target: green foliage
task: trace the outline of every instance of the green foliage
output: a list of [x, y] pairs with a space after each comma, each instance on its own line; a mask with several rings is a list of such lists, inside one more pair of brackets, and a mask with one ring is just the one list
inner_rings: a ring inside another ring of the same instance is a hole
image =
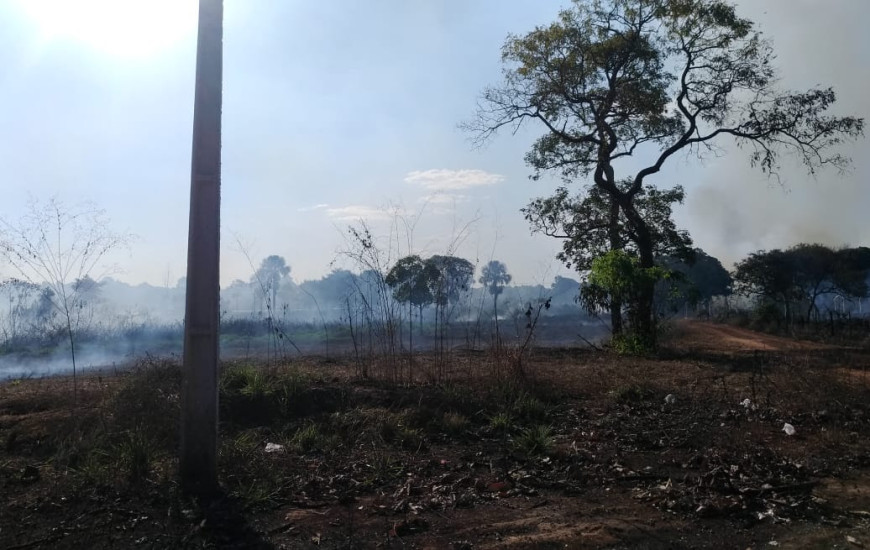
[[232, 422], [250, 425], [260, 424], [266, 422], [276, 414], [276, 408], [274, 387], [270, 378], [262, 369], [248, 365], [241, 365], [227, 368], [223, 371], [219, 382], [221, 414], [224, 419]]
[[273, 386], [269, 377], [259, 369], [251, 368], [243, 369], [244, 377], [244, 383], [240, 389], [239, 393], [253, 401], [258, 401], [270, 396], [273, 392]]
[[322, 450], [331, 445], [330, 438], [323, 434], [317, 424], [313, 423], [308, 423], [302, 428], [296, 431], [290, 441], [292, 447], [301, 453], [309, 453], [316, 450]]
[[458, 300], [461, 293], [468, 290], [473, 279], [474, 267], [468, 260], [454, 256], [434, 255], [426, 260], [427, 268], [438, 275], [431, 282], [430, 288], [435, 304], [443, 306]]
[[552, 427], [542, 425], [537, 425], [532, 427], [525, 429], [519, 434], [514, 442], [516, 450], [521, 452], [529, 456], [537, 456], [549, 454], [552, 450], [554, 444]]
[[672, 310], [676, 311], [687, 305], [694, 307], [700, 304], [708, 305], [714, 296], [726, 296], [731, 294], [733, 281], [729, 272], [723, 267], [718, 259], [707, 254], [699, 248], [695, 248], [690, 257], [680, 258], [668, 256], [660, 259], [661, 264], [673, 273], [670, 284], [658, 286], [656, 299], [658, 310], [663, 311], [667, 305]]
[[[533, 231], [562, 239], [562, 251], [556, 255], [567, 267], [582, 271], [590, 270], [593, 259], [605, 254], [616, 247], [637, 254], [637, 246], [624, 236], [630, 231], [630, 223], [625, 214], [613, 202], [610, 196], [597, 186], [589, 185], [575, 196], [571, 196], [567, 187], [560, 187], [553, 196], [535, 199], [522, 209], [525, 219], [531, 224]], [[680, 185], [672, 189], [642, 188], [635, 196], [635, 206], [647, 224], [652, 235], [654, 253], [658, 256], [672, 256], [683, 259], [691, 256], [692, 240], [686, 231], [678, 229], [672, 219], [673, 204], [682, 204], [686, 193]], [[628, 181], [618, 183], [623, 188], [627, 187]]]
[[493, 432], [501, 434], [506, 434], [512, 427], [514, 423], [514, 420], [510, 412], [503, 411], [489, 416], [489, 427]]
[[422, 432], [418, 429], [410, 427], [410, 421], [405, 415], [386, 412], [380, 418], [377, 427], [377, 432], [380, 438], [386, 443], [393, 444], [405, 449], [412, 450], [417, 450], [423, 445]]
[[639, 329], [642, 325], [641, 312], [647, 291], [661, 281], [671, 281], [674, 276], [672, 271], [658, 266], [647, 268], [641, 267], [638, 259], [623, 250], [613, 250], [593, 260], [588, 277], [588, 285], [581, 290], [581, 299], [588, 311], [594, 311], [600, 308], [609, 308], [614, 301], [628, 307], [629, 332], [615, 335], [613, 342], [614, 348], [618, 352], [632, 354], [644, 354], [655, 348], [655, 333], [650, 335]]
[[249, 429], [241, 431], [233, 436], [220, 438], [220, 458], [219, 463], [224, 473], [223, 478], [229, 493], [240, 498], [249, 506], [271, 506], [286, 488], [286, 474], [283, 468], [276, 467], [275, 460], [280, 460], [280, 454], [268, 454], [264, 452], [264, 434], [262, 430]]
[[432, 289], [436, 286], [435, 282], [440, 274], [431, 262], [425, 261], [415, 254], [398, 260], [389, 271], [385, 279], [386, 284], [392, 289], [394, 298], [401, 303], [410, 303], [415, 306], [420, 307], [432, 304], [434, 300]]
[[589, 284], [605, 289], [610, 295], [618, 298], [623, 302], [630, 302], [635, 299], [641, 286], [645, 284], [649, 285], [669, 277], [671, 273], [662, 267], [642, 268], [638, 259], [623, 250], [614, 250], [593, 259], [588, 279]]
[[381, 452], [375, 451], [372, 455], [366, 465], [369, 469], [368, 476], [362, 480], [364, 485], [375, 486], [380, 485], [403, 474], [403, 464], [385, 452]]
[[655, 350], [655, 342], [651, 342], [650, 339], [636, 332], [629, 331], [621, 334], [614, 335], [610, 341], [611, 349], [620, 355], [639, 356], [643, 356], [648, 355]]
[[258, 371], [255, 367], [248, 365], [235, 365], [224, 369], [221, 373], [219, 382], [220, 392], [230, 394], [241, 394], [243, 389], [251, 386], [250, 381], [255, 377], [259, 376]]
[[[686, 151], [702, 156], [724, 138], [751, 147], [750, 162], [768, 173], [776, 173], [782, 153], [797, 155], [811, 173], [824, 166], [844, 167], [850, 160], [835, 151], [838, 144], [863, 136], [863, 118], [827, 114], [837, 97], [831, 88], [792, 93], [778, 89], [772, 46], [749, 20], [739, 17], [732, 3], [721, 0], [575, 0], [573, 8], [562, 11], [555, 22], [520, 36], [509, 36], [502, 49], [504, 82], [484, 91], [476, 119], [465, 126], [483, 142], [505, 127], [515, 131], [525, 122], [539, 123], [544, 131], [524, 158], [538, 176], [556, 171], [567, 183], [588, 180], [587, 195], [572, 199], [563, 188], [554, 198], [534, 201], [525, 212], [534, 229], [566, 241], [561, 258], [581, 268], [607, 252], [623, 249], [640, 259], [643, 268], [652, 269], [658, 251], [677, 236], [669, 228], [671, 199], [658, 200], [659, 208], [643, 205], [643, 195], [656, 189], [648, 181], [676, 154]], [[626, 288], [643, 290], [635, 295], [634, 324], [653, 343], [655, 339], [654, 292], [643, 284]], [[625, 280], [619, 276], [600, 287], [617, 291]], [[625, 161], [640, 154], [649, 158], [639, 165]], [[619, 315], [616, 300], [612, 313]]]
[[[834, 250], [823, 245], [802, 243], [785, 250], [776, 249], [768, 251], [761, 250], [751, 254], [736, 265], [734, 277], [738, 291], [743, 294], [758, 297], [762, 303], [782, 305], [782, 319], [789, 323], [795, 314], [794, 307], [803, 304], [808, 318], [816, 308], [818, 297], [828, 294], [857, 297], [864, 297], [868, 294], [867, 279], [870, 269], [870, 250], [863, 247]], [[773, 309], [766, 315], [773, 315]]]
[[313, 413], [319, 410], [330, 411], [341, 405], [341, 396], [324, 389], [318, 392], [313, 390], [309, 391], [310, 379], [293, 367], [287, 367], [279, 370], [260, 368], [249, 365], [240, 365], [226, 368], [220, 378], [221, 406], [223, 418], [231, 422], [254, 425], [279, 419], [288, 419]]

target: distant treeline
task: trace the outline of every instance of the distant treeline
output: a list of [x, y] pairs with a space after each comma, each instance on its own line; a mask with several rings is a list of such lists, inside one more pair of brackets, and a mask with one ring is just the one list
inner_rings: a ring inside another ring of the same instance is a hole
[[[293, 280], [290, 267], [282, 257], [274, 255], [264, 259], [249, 281], [236, 280], [221, 291], [222, 331], [238, 349], [244, 339], [263, 338], [284, 332], [287, 339], [282, 345], [311, 349], [312, 342], [331, 339], [334, 347], [341, 339], [360, 335], [353, 330], [390, 329], [399, 348], [432, 340], [447, 325], [477, 326], [477, 340], [486, 342], [497, 321], [514, 335], [524, 329], [524, 316], [533, 305], [547, 303], [539, 315], [570, 322], [576, 332], [582, 325], [600, 327], [605, 324], [603, 312], [585, 311], [579, 298], [582, 281], [557, 275], [550, 285], [515, 285], [504, 263], [493, 260], [479, 269], [467, 260], [452, 256], [404, 257], [383, 268], [359, 270], [336, 269], [321, 278], [298, 283]], [[870, 247], [832, 248], [817, 244], [799, 244], [787, 249], [759, 250], [736, 264], [731, 273], [715, 258], [696, 248], [693, 259], [660, 258], [659, 263], [676, 275], [660, 287], [655, 298], [659, 316], [722, 316], [737, 312], [749, 313], [762, 322], [781, 326], [869, 316], [867, 299], [870, 280]], [[82, 342], [102, 340], [131, 353], [147, 348], [143, 343], [150, 341], [155, 349], [178, 349], [183, 318], [185, 291], [184, 278], [172, 286], [130, 285], [108, 277], [98, 282], [87, 278], [76, 281], [75, 325], [77, 338]], [[63, 346], [65, 325], [52, 303], [50, 288], [16, 279], [0, 282], [0, 350], [9, 353]], [[571, 331], [562, 331], [559, 338], [570, 340]]]

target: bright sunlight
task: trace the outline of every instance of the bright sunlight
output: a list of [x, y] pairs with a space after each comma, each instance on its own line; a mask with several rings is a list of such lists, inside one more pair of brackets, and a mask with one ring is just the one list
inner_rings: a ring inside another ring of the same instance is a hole
[[163, 52], [189, 36], [195, 36], [196, 26], [197, 2], [192, 0], [18, 0], [19, 8], [34, 22], [43, 40], [47, 42], [67, 40], [77, 42], [107, 55], [127, 58], [152, 56]]

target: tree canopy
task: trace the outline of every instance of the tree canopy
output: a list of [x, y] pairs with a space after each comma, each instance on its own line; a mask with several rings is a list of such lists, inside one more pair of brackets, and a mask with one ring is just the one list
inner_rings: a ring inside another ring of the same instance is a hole
[[264, 296], [268, 301], [267, 307], [272, 311], [273, 316], [276, 305], [277, 293], [281, 283], [290, 276], [291, 268], [286, 264], [286, 260], [282, 257], [277, 255], [270, 255], [262, 260], [261, 264], [252, 277], [252, 282], [256, 283], [260, 286]]
[[393, 290], [393, 296], [399, 303], [409, 303], [414, 306], [421, 307], [431, 304], [434, 300], [432, 289], [439, 274], [430, 262], [425, 261], [416, 254], [399, 259], [388, 272], [385, 281]]
[[[573, 8], [562, 11], [554, 23], [537, 28], [523, 36], [509, 36], [503, 47], [504, 83], [485, 90], [475, 119], [465, 125], [481, 143], [503, 128], [515, 130], [526, 122], [537, 122], [544, 130], [525, 157], [536, 177], [553, 170], [569, 184], [581, 179], [589, 181], [604, 202], [593, 213], [607, 213], [608, 249], [619, 250], [632, 241], [641, 269], [654, 268], [656, 251], [663, 234], [655, 230], [656, 223], [642, 206], [642, 197], [652, 189], [648, 180], [678, 151], [704, 156], [726, 137], [749, 149], [749, 161], [768, 173], [777, 173], [783, 153], [795, 154], [811, 173], [823, 166], [844, 167], [849, 161], [835, 150], [842, 141], [863, 135], [863, 118], [827, 114], [837, 97], [830, 87], [794, 92], [779, 90], [772, 46], [749, 20], [740, 17], [731, 3], [720, 0], [575, 0]], [[654, 334], [653, 283], [642, 278], [637, 294], [637, 330], [650, 337]], [[561, 201], [568, 220], [583, 201]], [[569, 239], [584, 228], [582, 223], [569, 224]], [[600, 246], [585, 257], [593, 258], [601, 253]]]
[[437, 276], [433, 279], [431, 289], [435, 304], [442, 306], [455, 302], [459, 299], [461, 293], [468, 290], [473, 279], [474, 267], [472, 263], [465, 259], [450, 255], [434, 255], [425, 261]]
[[817, 301], [822, 295], [830, 294], [853, 298], [865, 297], [868, 293], [867, 279], [870, 274], [870, 249], [863, 247], [834, 250], [823, 245], [802, 243], [785, 250], [776, 249], [767, 251], [761, 250], [751, 254], [736, 265], [734, 277], [738, 292], [783, 306], [786, 321], [791, 321], [795, 306], [805, 304], [807, 318], [817, 309]]
[[513, 277], [508, 273], [506, 265], [502, 262], [497, 260], [491, 260], [483, 267], [479, 281], [487, 290], [490, 294], [496, 297], [502, 293], [505, 285], [509, 284]]
[[681, 307], [686, 304], [694, 307], [699, 304], [709, 305], [714, 296], [726, 296], [731, 294], [733, 281], [730, 273], [725, 269], [717, 258], [709, 255], [700, 248], [695, 248], [690, 259], [683, 258], [667, 257], [660, 259], [661, 264], [671, 270], [681, 275], [678, 280], [673, 281], [673, 290], [677, 295], [671, 299], [675, 307]]

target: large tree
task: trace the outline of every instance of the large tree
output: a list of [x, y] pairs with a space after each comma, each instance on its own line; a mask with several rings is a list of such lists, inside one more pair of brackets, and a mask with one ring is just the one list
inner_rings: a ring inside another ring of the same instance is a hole
[[274, 255], [270, 255], [262, 260], [261, 264], [252, 277], [252, 282], [257, 283], [261, 290], [265, 299], [269, 316], [274, 318], [277, 310], [277, 293], [282, 282], [289, 277], [291, 270], [282, 256]]
[[497, 305], [498, 297], [503, 291], [505, 286], [511, 282], [512, 277], [508, 272], [505, 264], [497, 260], [492, 260], [483, 267], [479, 281], [493, 297], [494, 309], [494, 315], [497, 323], [498, 316]]
[[695, 306], [701, 305], [706, 309], [708, 314], [713, 297], [718, 296], [726, 296], [731, 294], [733, 281], [731, 276], [718, 259], [707, 254], [701, 248], [695, 248], [691, 258], [666, 257], [659, 261], [672, 272], [679, 274], [673, 285], [662, 290], [671, 294], [670, 303], [675, 307]]
[[420, 326], [422, 331], [422, 320], [423, 308], [435, 301], [431, 289], [433, 282], [439, 275], [434, 266], [426, 262], [419, 255], [411, 255], [399, 259], [390, 270], [385, 279], [386, 284], [392, 289], [394, 299], [400, 303], [408, 305], [409, 315], [408, 323], [409, 329], [409, 347], [413, 352], [413, 335], [412, 308], [417, 307], [420, 314]]
[[[733, 5], [723, 0], [575, 0], [573, 8], [561, 12], [556, 22], [521, 36], [510, 36], [503, 47], [504, 83], [484, 91], [476, 119], [467, 125], [482, 142], [504, 127], [515, 129], [528, 120], [541, 124], [546, 131], [533, 145], [526, 158], [538, 176], [547, 171], [556, 171], [569, 181], [584, 179], [607, 196], [611, 208], [620, 210], [630, 229], [622, 237], [635, 243], [640, 269], [655, 267], [656, 234], [638, 206], [637, 197], [651, 185], [649, 179], [675, 154], [687, 152], [701, 156], [728, 137], [751, 150], [750, 162], [768, 173], [776, 173], [781, 153], [795, 153], [811, 172], [824, 165], [843, 166], [848, 160], [832, 149], [846, 138], [854, 138], [863, 134], [863, 118], [829, 116], [828, 109], [836, 99], [830, 87], [794, 93], [778, 89], [772, 46], [749, 20], [739, 17]], [[647, 280], [636, 295], [638, 334], [654, 342], [653, 281]]]
[[462, 293], [469, 290], [473, 278], [474, 270], [473, 264], [465, 259], [450, 255], [433, 255], [425, 261], [426, 267], [435, 276], [430, 279], [430, 287], [435, 305], [443, 308], [458, 301]]
[[[624, 214], [605, 191], [592, 184], [574, 197], [565, 186], [560, 187], [552, 197], [534, 199], [522, 212], [531, 225], [534, 231], [563, 240], [562, 251], [557, 254], [557, 258], [582, 273], [590, 271], [593, 260], [612, 250], [626, 250], [637, 256], [637, 247], [632, 239], [632, 228]], [[643, 188], [635, 197], [636, 207], [646, 221], [653, 236], [655, 256], [670, 256], [685, 260], [692, 256], [692, 242], [687, 232], [677, 228], [672, 219], [672, 205], [682, 203], [685, 193], [680, 185], [672, 189], [662, 190], [654, 188]], [[617, 295], [601, 296], [608, 305], [612, 331], [615, 336], [621, 335], [623, 327], [623, 304]], [[596, 296], [603, 289], [591, 289]], [[592, 296], [587, 293], [580, 296]]]
[[387, 284], [393, 291], [393, 297], [399, 302], [422, 308], [433, 302], [433, 296], [430, 287], [433, 281], [438, 275], [433, 266], [426, 262], [417, 255], [411, 255], [399, 259], [392, 267], [388, 273], [385, 280]]
[[870, 250], [864, 247], [835, 250], [820, 244], [806, 244], [802, 243], [785, 250], [776, 249], [768, 251], [761, 250], [751, 254], [736, 265], [734, 279], [740, 292], [746, 295], [758, 297], [763, 301], [783, 305], [785, 321], [790, 323], [794, 315], [794, 306], [800, 303], [805, 304], [807, 320], [818, 308], [817, 303], [820, 296], [827, 295], [860, 298], [868, 295], [867, 278], [870, 271]]
[[784, 315], [787, 323], [791, 318], [793, 303], [800, 298], [794, 283], [792, 263], [787, 252], [778, 249], [767, 251], [761, 250], [751, 254], [735, 265], [734, 280], [736, 284], [736, 290], [743, 295], [754, 296], [766, 302], [780, 304], [784, 307]]

